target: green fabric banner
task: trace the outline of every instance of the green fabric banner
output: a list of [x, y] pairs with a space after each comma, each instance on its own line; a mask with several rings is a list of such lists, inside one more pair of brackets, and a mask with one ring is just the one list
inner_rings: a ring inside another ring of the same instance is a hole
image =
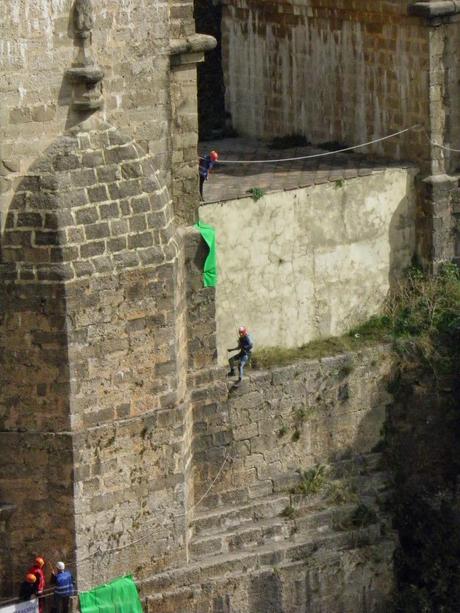
[[142, 608], [138, 593], [137, 588], [131, 576], [127, 576], [97, 587], [87, 592], [79, 593], [81, 613], [142, 613]]
[[215, 287], [217, 284], [217, 269], [216, 246], [215, 228], [200, 221], [193, 227], [198, 229], [209, 248], [209, 253], [204, 265], [203, 282], [205, 287]]

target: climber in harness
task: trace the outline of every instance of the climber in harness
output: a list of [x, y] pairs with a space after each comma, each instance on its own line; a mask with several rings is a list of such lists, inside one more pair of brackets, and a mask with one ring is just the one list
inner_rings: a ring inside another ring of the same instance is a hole
[[201, 200], [203, 200], [203, 190], [204, 182], [208, 179], [209, 173], [218, 159], [218, 154], [216, 151], [212, 151], [200, 158], [199, 163], [199, 176], [200, 184], [199, 182], [200, 196]]
[[241, 326], [238, 331], [239, 336], [238, 341], [238, 346], [234, 348], [228, 349], [228, 351], [238, 351], [240, 352], [229, 359], [230, 370], [227, 376], [235, 376], [235, 363], [238, 362], [239, 374], [238, 384], [243, 380], [243, 371], [250, 358], [253, 347], [253, 342], [248, 332], [248, 330], [245, 326]]

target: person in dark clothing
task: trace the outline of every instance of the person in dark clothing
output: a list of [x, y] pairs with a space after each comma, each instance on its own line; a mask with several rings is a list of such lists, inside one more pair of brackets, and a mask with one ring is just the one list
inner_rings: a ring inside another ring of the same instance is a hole
[[238, 331], [239, 336], [238, 341], [238, 346], [234, 348], [228, 349], [229, 352], [238, 350], [240, 352], [229, 359], [230, 370], [227, 376], [235, 376], [235, 363], [238, 362], [239, 366], [239, 376], [238, 383], [242, 381], [243, 377], [243, 371], [250, 358], [253, 347], [253, 342], [245, 326], [241, 326]]
[[204, 182], [208, 179], [209, 173], [218, 159], [218, 153], [215, 151], [211, 151], [210, 153], [200, 158], [199, 165], [200, 193], [201, 200], [203, 200], [203, 190]]
[[26, 601], [31, 599], [37, 596], [38, 592], [37, 581], [37, 577], [31, 573], [27, 573], [24, 580], [20, 586], [19, 597], [21, 601]]
[[56, 570], [52, 573], [51, 582], [55, 587], [54, 595], [53, 610], [56, 613], [69, 613], [70, 598], [74, 593], [74, 580], [72, 575], [69, 571], [65, 570], [65, 564], [61, 561], [56, 563]]

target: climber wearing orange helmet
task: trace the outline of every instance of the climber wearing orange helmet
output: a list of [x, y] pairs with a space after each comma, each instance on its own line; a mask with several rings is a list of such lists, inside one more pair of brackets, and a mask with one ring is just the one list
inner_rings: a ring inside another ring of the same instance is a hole
[[250, 358], [253, 347], [253, 342], [248, 332], [248, 330], [245, 326], [241, 326], [238, 331], [239, 338], [238, 339], [238, 346], [234, 348], [228, 349], [229, 352], [238, 350], [240, 352], [229, 359], [230, 370], [227, 376], [235, 376], [235, 362], [238, 361], [239, 367], [239, 376], [238, 383], [242, 382], [244, 368]]
[[219, 157], [217, 151], [211, 151], [210, 153], [200, 158], [199, 166], [200, 192], [200, 197], [203, 201], [203, 188], [204, 182], [208, 179], [209, 173], [212, 168], [217, 161]]
[[[44, 568], [45, 566], [45, 561], [43, 557], [40, 556], [36, 557], [33, 565], [28, 572], [36, 576], [37, 593], [39, 597], [43, 593], [46, 584]], [[44, 600], [42, 597], [39, 601], [39, 613], [43, 613], [44, 609]]]
[[21, 601], [26, 601], [32, 598], [37, 596], [37, 577], [32, 573], [28, 573], [25, 575], [25, 579], [20, 586], [19, 597]]

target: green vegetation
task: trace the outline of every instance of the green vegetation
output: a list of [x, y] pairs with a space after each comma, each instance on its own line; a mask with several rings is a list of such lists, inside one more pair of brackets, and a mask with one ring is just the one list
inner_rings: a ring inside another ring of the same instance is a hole
[[254, 187], [247, 190], [247, 193], [251, 196], [254, 201], [257, 201], [262, 198], [265, 194], [266, 193], [264, 189], [256, 187]]
[[338, 189], [342, 188], [344, 185], [344, 181], [343, 179], [339, 179], [335, 181], [335, 188]]
[[[316, 359], [356, 350], [380, 342], [391, 342], [398, 354], [407, 356], [411, 354], [420, 356], [433, 368], [447, 371], [453, 366], [451, 357], [441, 349], [445, 345], [452, 347], [451, 339], [456, 338], [460, 335], [460, 273], [455, 265], [446, 264], [436, 277], [427, 277], [415, 268], [411, 268], [404, 279], [394, 285], [385, 303], [382, 314], [374, 316], [342, 337], [332, 337], [311, 342], [298, 348], [289, 349], [279, 348], [261, 348], [253, 354], [252, 361], [255, 368], [268, 368], [274, 366], [280, 366], [307, 359]], [[351, 366], [342, 374], [350, 374]]]
[[296, 509], [291, 505], [287, 505], [283, 510], [280, 515], [285, 518], [290, 519], [294, 519], [296, 515]]
[[328, 467], [324, 465], [319, 465], [306, 471], [299, 471], [301, 478], [300, 482], [296, 487], [292, 489], [291, 493], [306, 496], [317, 494], [327, 485], [327, 477]]
[[287, 434], [288, 430], [287, 426], [284, 423], [278, 431], [278, 437], [281, 438]]
[[426, 492], [410, 488], [401, 492], [399, 497], [395, 501], [395, 518], [402, 546], [397, 550], [395, 558], [395, 569], [399, 584], [394, 603], [394, 610], [399, 613], [430, 613], [434, 611], [453, 613], [460, 611], [460, 523], [452, 495], [447, 493], [438, 494], [434, 497]]
[[334, 505], [340, 505], [358, 502], [359, 497], [355, 487], [351, 481], [343, 480], [332, 481], [328, 486], [327, 491], [327, 498], [328, 502]]
[[263, 348], [256, 350], [252, 356], [252, 363], [254, 368], [260, 369], [286, 365], [302, 360], [311, 359], [318, 359], [360, 349], [364, 346], [368, 346], [373, 344], [380, 339], [372, 338], [362, 338], [346, 335], [341, 337], [332, 337], [311, 342], [298, 348], [294, 348], [290, 349], [278, 347], [272, 348]]
[[458, 451], [460, 440], [460, 281], [459, 271], [454, 265], [445, 265], [435, 277], [426, 277], [416, 269], [411, 269], [405, 280], [394, 288], [388, 298], [383, 315], [366, 325], [382, 334], [390, 334], [398, 361], [398, 367], [388, 388], [394, 399], [394, 405], [384, 430], [385, 455], [394, 476], [394, 494], [387, 507], [393, 511], [394, 526], [398, 531], [400, 544], [394, 557], [397, 585], [392, 609], [398, 613], [453, 613], [460, 610], [460, 518], [457, 511], [459, 503], [456, 483], [460, 474]]

